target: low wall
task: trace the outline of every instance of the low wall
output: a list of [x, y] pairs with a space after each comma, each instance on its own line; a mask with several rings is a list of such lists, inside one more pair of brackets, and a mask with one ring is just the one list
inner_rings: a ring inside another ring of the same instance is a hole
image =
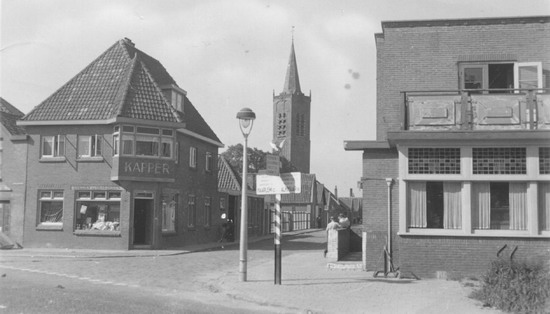
[[330, 262], [338, 261], [350, 252], [350, 229], [339, 229], [335, 230], [328, 230], [327, 249], [326, 259]]

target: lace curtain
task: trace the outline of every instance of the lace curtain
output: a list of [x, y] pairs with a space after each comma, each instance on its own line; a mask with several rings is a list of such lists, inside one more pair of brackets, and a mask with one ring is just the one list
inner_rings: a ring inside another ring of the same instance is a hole
[[527, 230], [527, 218], [526, 185], [524, 182], [509, 182], [509, 196], [510, 218], [510, 230]]
[[472, 184], [472, 207], [477, 213], [477, 229], [490, 229], [491, 213], [490, 182], [476, 182]]
[[460, 182], [444, 182], [443, 186], [444, 196], [444, 229], [461, 229], [462, 225], [461, 226], [462, 218], [461, 212], [462, 207], [461, 202], [461, 190], [462, 186]]
[[410, 210], [410, 222], [409, 227], [416, 228], [426, 228], [427, 224], [426, 205], [426, 182], [409, 182], [408, 185], [409, 186], [410, 202], [409, 206]]

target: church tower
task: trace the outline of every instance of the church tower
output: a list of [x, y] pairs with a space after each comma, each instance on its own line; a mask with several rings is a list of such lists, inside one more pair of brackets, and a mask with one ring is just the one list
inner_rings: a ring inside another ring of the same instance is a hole
[[301, 91], [294, 47], [294, 40], [292, 40], [291, 50], [283, 91], [278, 95], [273, 94], [273, 143], [279, 143], [284, 140], [281, 155], [287, 159], [303, 173], [310, 173], [310, 144], [311, 91], [309, 96], [304, 95]]

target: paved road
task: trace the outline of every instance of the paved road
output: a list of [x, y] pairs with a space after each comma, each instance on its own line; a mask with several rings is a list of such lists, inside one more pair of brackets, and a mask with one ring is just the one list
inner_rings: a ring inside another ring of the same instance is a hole
[[442, 313], [493, 313], [493, 310], [483, 309], [467, 296], [471, 289], [456, 282], [437, 280], [388, 280], [372, 278], [372, 272], [350, 271], [328, 271], [322, 254], [325, 244], [325, 231], [314, 232], [283, 237], [283, 266], [282, 285], [273, 285], [273, 239], [268, 239], [248, 244], [248, 282], [240, 282], [238, 278], [239, 248], [236, 244], [194, 253], [156, 256], [152, 255], [124, 256], [119, 255], [87, 253], [51, 254], [24, 254], [25, 250], [6, 253], [0, 251], [0, 274], [5, 274], [0, 280], [0, 313], [220, 313]]

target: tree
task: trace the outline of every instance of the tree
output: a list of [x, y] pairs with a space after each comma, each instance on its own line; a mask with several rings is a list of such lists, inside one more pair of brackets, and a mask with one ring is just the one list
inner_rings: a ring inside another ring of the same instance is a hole
[[[256, 148], [247, 147], [248, 163], [248, 173], [257, 173], [259, 170], [266, 169], [266, 156], [268, 153]], [[231, 166], [239, 172], [239, 174], [242, 174], [242, 165], [243, 145], [241, 144], [234, 145], [228, 146], [228, 149], [220, 154], [229, 162]], [[281, 172], [293, 172], [298, 171], [296, 167], [284, 157], [281, 155], [281, 164], [282, 162]]]

